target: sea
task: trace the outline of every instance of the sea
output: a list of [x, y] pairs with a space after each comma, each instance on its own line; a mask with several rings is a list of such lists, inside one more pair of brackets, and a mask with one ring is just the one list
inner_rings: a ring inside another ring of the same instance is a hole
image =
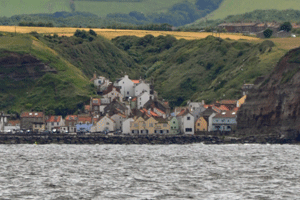
[[198, 144], [180, 145], [52, 145], [0, 145], [0, 199], [62, 199], [91, 199], [95, 200], [112, 199], [154, 200], [159, 199], [240, 199], [300, 199], [300, 145], [260, 145], [256, 144], [212, 145]]

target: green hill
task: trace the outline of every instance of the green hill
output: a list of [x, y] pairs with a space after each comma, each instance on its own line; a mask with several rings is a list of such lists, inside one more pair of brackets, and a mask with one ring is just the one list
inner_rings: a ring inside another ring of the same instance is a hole
[[178, 40], [171, 36], [160, 36], [156, 38], [150, 35], [143, 38], [131, 37], [119, 37], [112, 40], [118, 47], [126, 51], [138, 61], [136, 62], [145, 68], [145, 77], [149, 79], [153, 79], [155, 83], [155, 88], [162, 97], [169, 100], [172, 106], [179, 105], [190, 99], [212, 101], [217, 99], [238, 98], [241, 96], [241, 87], [244, 82], [249, 83], [253, 83], [258, 76], [263, 76], [269, 73], [281, 56], [284, 55], [285, 51], [277, 49], [271, 41], [265, 41], [259, 44], [250, 43], [246, 41], [242, 41], [224, 40], [210, 36], [205, 39], [192, 41]]
[[82, 107], [84, 103], [88, 101], [90, 96], [95, 95], [95, 90], [89, 81], [95, 71], [100, 75], [106, 76], [113, 80], [124, 75], [125, 71], [132, 78], [142, 77], [153, 80], [155, 88], [159, 93], [160, 97], [169, 100], [172, 106], [180, 105], [190, 99], [212, 101], [217, 99], [238, 98], [241, 94], [240, 89], [243, 83], [253, 83], [258, 76], [263, 76], [269, 73], [281, 57], [286, 51], [278, 49], [272, 42], [268, 41], [261, 43], [251, 43], [247, 41], [224, 40], [210, 36], [200, 40], [188, 41], [182, 39], [178, 40], [171, 36], [163, 36], [155, 37], [148, 35], [142, 38], [125, 36], [116, 38], [111, 41], [102, 38], [89, 35], [82, 37], [63, 37], [33, 34], [22, 35], [4, 34], [0, 37], [0, 109], [12, 112], [19, 112], [32, 109], [64, 115], [75, 112]]
[[300, 10], [300, 4], [298, 0], [271, 0], [273, 1], [267, 0], [223, 0], [223, 1], [218, 9], [213, 12], [206, 17], [208, 19], [222, 19], [228, 16], [229, 15], [235, 15], [253, 11], [256, 10], [267, 10], [271, 9], [282, 10], [291, 9]]
[[0, 109], [5, 110], [9, 110], [12, 112], [20, 112], [25, 109], [44, 110], [48, 112], [53, 112], [65, 114], [77, 111], [78, 107], [82, 107], [82, 102], [87, 101], [92, 93], [92, 88], [87, 77], [77, 68], [68, 62], [58, 54], [43, 43], [32, 36], [28, 35], [20, 35], [14, 36], [9, 34], [0, 38], [0, 49], [1, 53], [0, 60], [0, 73], [1, 77], [0, 90]]
[[[184, 0], [166, 0], [162, 1], [158, 0], [152, 0], [130, 1], [94, 1], [79, 1], [75, 0], [74, 3], [76, 11], [83, 12], [89, 12], [97, 15], [104, 18], [107, 14], [114, 13], [125, 13], [127, 14], [132, 11], [137, 11], [141, 12], [145, 14], [156, 12], [164, 12], [171, 8], [174, 4], [184, 2]], [[28, 0], [24, 1], [16, 0], [11, 0], [9, 1], [0, 1], [0, 15], [8, 17], [15, 15], [27, 14], [48, 13], [52, 13], [62, 11], [66, 11], [71, 12], [72, 10], [70, 6], [70, 0]], [[193, 3], [197, 0], [188, 0], [189, 2]]]

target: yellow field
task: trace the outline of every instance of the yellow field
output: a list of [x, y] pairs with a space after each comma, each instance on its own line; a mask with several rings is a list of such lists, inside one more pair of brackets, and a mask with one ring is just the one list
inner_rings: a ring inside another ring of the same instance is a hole
[[[181, 38], [189, 40], [202, 39], [213, 33], [199, 32], [178, 32], [174, 31], [170, 32], [166, 31], [158, 31], [136, 30], [132, 30], [110, 29], [93, 29], [97, 34], [102, 36], [108, 39], [112, 39], [119, 36], [126, 36], [124, 35], [142, 37], [148, 34], [155, 36], [164, 35], [172, 35], [178, 39], [182, 39]], [[61, 28], [55, 27], [51, 28], [45, 27], [23, 27], [17, 26], [16, 31], [19, 33], [28, 33], [32, 31], [35, 31], [39, 33], [49, 34], [53, 34], [55, 33], [59, 35], [72, 36], [78, 28], [73, 28], [65, 27]], [[221, 33], [220, 36], [222, 39], [229, 38], [235, 40], [241, 39], [250, 40], [260, 40], [257, 38], [244, 36], [240, 34], [233, 34]], [[0, 31], [7, 32], [15, 32], [15, 27], [16, 26], [0, 26]], [[80, 30], [89, 30], [88, 28]]]
[[300, 39], [299, 37], [297, 38], [271, 38], [270, 40], [274, 42], [278, 48], [289, 50], [292, 49], [299, 47], [300, 47]]

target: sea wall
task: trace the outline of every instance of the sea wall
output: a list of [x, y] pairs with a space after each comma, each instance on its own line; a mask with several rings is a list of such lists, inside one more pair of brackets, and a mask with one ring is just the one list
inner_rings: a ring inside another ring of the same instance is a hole
[[241, 144], [248, 143], [267, 144], [265, 143], [274, 144], [294, 144], [298, 142], [293, 139], [282, 138], [272, 135], [247, 136], [243, 137], [237, 137], [225, 135], [194, 135], [190, 136], [184, 135], [180, 135], [172, 136], [168, 135], [134, 136], [116, 136], [94, 135], [0, 135], [0, 144], [190, 144], [194, 143], [215, 144]]

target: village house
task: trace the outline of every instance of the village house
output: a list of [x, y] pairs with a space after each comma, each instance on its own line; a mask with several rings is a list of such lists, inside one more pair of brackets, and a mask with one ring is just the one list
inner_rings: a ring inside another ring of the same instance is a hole
[[103, 115], [104, 114], [104, 110], [106, 106], [110, 104], [112, 102], [110, 98], [101, 98], [100, 113], [101, 114]]
[[140, 84], [138, 84], [134, 87], [135, 93], [134, 97], [135, 96], [139, 96], [141, 93], [146, 92], [149, 94], [150, 94], [150, 84], [146, 83], [145, 82], [140, 80], [139, 83]]
[[155, 129], [154, 133], [159, 134], [169, 134], [170, 132], [170, 125], [167, 119], [161, 118], [162, 117], [157, 117], [155, 118], [156, 122], [155, 125]]
[[134, 94], [134, 87], [135, 83], [131, 80], [129, 79], [128, 75], [125, 75], [124, 77], [117, 81], [116, 81], [114, 85], [120, 88], [120, 92], [123, 96], [124, 98], [126, 97], [130, 97], [134, 96], [135, 92]]
[[121, 102], [123, 102], [123, 96], [120, 92], [120, 89], [116, 87], [115, 88], [112, 84], [110, 85], [109, 85], [107, 89], [104, 91], [103, 92], [103, 98], [109, 99], [110, 101], [111, 103], [111, 101], [116, 99], [117, 100]]
[[122, 130], [122, 124], [126, 119], [127, 118], [126, 115], [119, 113], [117, 114], [115, 114], [110, 117], [116, 124], [116, 130]]
[[[203, 130], [203, 128], [207, 130], [209, 132], [213, 130], [213, 124], [212, 126], [213, 121], [213, 117], [219, 112], [217, 112], [213, 109], [211, 107], [207, 109], [200, 115], [202, 116], [207, 123], [200, 124], [202, 125], [199, 127], [201, 131], [201, 127]], [[207, 127], [204, 126], [207, 125]]]
[[99, 98], [92, 98], [91, 96], [90, 103], [90, 111], [92, 115], [95, 115], [100, 114], [101, 99]]
[[[147, 134], [149, 132], [146, 129], [146, 120], [149, 118], [145, 116], [141, 116], [137, 118], [132, 122], [131, 121], [130, 132], [133, 134], [143, 134], [143, 133]], [[154, 126], [153, 127], [154, 129]], [[153, 131], [154, 133], [154, 130]]]
[[237, 124], [237, 116], [235, 111], [226, 111], [219, 113], [214, 116], [213, 119], [212, 126], [213, 124], [213, 131], [231, 131], [235, 129]]
[[194, 116], [190, 113], [188, 109], [184, 109], [186, 110], [182, 110], [177, 116], [177, 119], [179, 123], [180, 132], [183, 134], [189, 134], [193, 135], [195, 131], [194, 128], [195, 128], [194, 124]]
[[179, 132], [179, 125], [178, 121], [176, 117], [172, 117], [170, 121], [169, 122], [170, 130], [170, 134], [179, 134], [180, 130]]
[[200, 117], [196, 120], [195, 125], [195, 132], [209, 131], [208, 130], [208, 122], [203, 118], [205, 117]]
[[78, 115], [78, 118], [76, 126], [76, 132], [90, 132], [93, 125], [92, 117], [88, 115]]
[[76, 131], [76, 126], [78, 118], [78, 116], [76, 115], [67, 115], [65, 119], [65, 125], [66, 129], [65, 127], [64, 132], [68, 131], [70, 133], [75, 133]]
[[222, 100], [218, 103], [215, 104], [217, 105], [221, 105], [219, 106], [223, 105], [225, 106], [230, 110], [231, 110], [236, 107], [237, 103], [237, 100]]
[[34, 131], [32, 132], [39, 133], [40, 133], [46, 130], [46, 127], [44, 122], [35, 122], [31, 123], [33, 124], [32, 130]]
[[3, 132], [4, 131], [4, 127], [7, 122], [9, 117], [11, 116], [7, 114], [4, 114], [2, 111], [0, 114], [0, 131]]
[[4, 132], [12, 132], [18, 130], [20, 130], [20, 120], [10, 120], [5, 124], [4, 128]]
[[21, 118], [20, 123], [21, 127], [19, 128], [23, 129], [32, 130], [33, 124], [33, 122], [43, 122], [45, 121], [44, 114], [43, 112], [23, 112], [20, 117]]
[[[161, 116], [161, 113], [159, 112], [162, 112], [162, 115], [166, 116], [166, 118], [170, 116], [170, 108], [168, 102], [163, 102], [156, 99], [151, 99], [150, 97], [150, 100], [146, 103], [144, 105], [144, 109], [145, 107], [148, 111], [148, 109], [152, 109], [154, 111], [152, 112], [157, 112], [158, 115]], [[153, 109], [156, 108], [158, 109]]]
[[116, 125], [115, 121], [108, 117], [109, 116], [105, 116], [103, 117], [91, 128], [91, 132], [104, 132], [108, 133], [109, 132], [116, 131]]
[[119, 102], [115, 100], [113, 101], [108, 105], [104, 108], [104, 114], [107, 114], [111, 116], [114, 114], [120, 113], [125, 115], [128, 116], [129, 116], [130, 112], [129, 104], [127, 107], [124, 103]]
[[143, 91], [140, 95], [137, 96], [137, 108], [139, 109], [143, 108], [143, 107], [151, 98], [150, 94], [147, 92]]
[[122, 133], [125, 134], [130, 134], [131, 132], [131, 131], [130, 127], [132, 122], [134, 122], [134, 119], [133, 118], [130, 118], [126, 119], [124, 122], [123, 120], [122, 127]]
[[47, 130], [52, 131], [53, 129], [60, 130], [61, 127], [64, 126], [64, 121], [62, 117], [63, 116], [48, 116], [50, 117], [46, 117], [46, 121], [45, 128]]

